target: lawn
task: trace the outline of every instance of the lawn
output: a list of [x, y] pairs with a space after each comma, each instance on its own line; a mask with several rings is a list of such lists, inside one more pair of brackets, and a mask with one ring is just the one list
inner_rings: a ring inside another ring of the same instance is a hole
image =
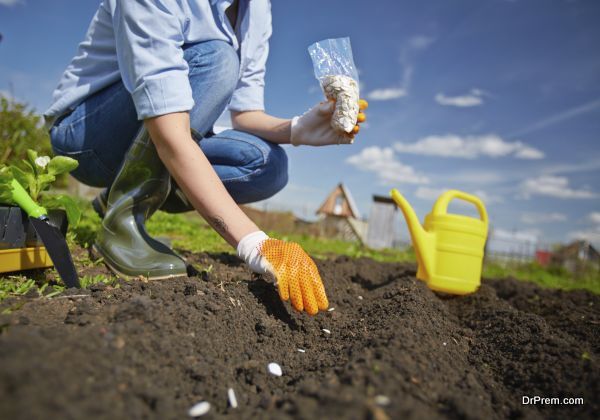
[[[175, 249], [184, 250], [194, 253], [234, 253], [233, 249], [201, 218], [194, 213], [172, 215], [159, 211], [149, 220], [147, 227], [150, 234], [155, 237], [168, 238]], [[491, 261], [484, 264], [483, 277], [490, 278], [513, 278], [533, 282], [544, 287], [569, 290], [585, 289], [600, 295], [600, 274], [597, 269], [579, 273], [576, 278], [567, 271], [560, 269], [550, 270], [533, 263], [504, 264]], [[354, 258], [365, 257], [381, 262], [401, 262], [416, 263], [415, 255], [412, 248], [375, 250], [369, 249], [356, 243], [296, 234], [280, 234], [276, 232], [267, 232], [272, 236], [282, 239], [299, 243], [308, 253], [317, 258], [324, 259], [342, 255]], [[54, 270], [33, 270], [35, 271], [0, 276], [0, 301], [9, 296], [22, 295], [34, 293], [47, 296], [59, 295], [64, 289], [61, 283], [55, 282], [57, 277]], [[83, 215], [78, 226], [69, 230], [67, 238], [72, 247], [90, 248], [101, 221], [88, 203], [82, 201]], [[86, 274], [80, 279], [83, 287], [100, 282], [113, 284], [116, 278], [102, 274]], [[73, 258], [80, 269], [102, 264], [101, 260], [92, 261], [86, 252], [76, 252]]]

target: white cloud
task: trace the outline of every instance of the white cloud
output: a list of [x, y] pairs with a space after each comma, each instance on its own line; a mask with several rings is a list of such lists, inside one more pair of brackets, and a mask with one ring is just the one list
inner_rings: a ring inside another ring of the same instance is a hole
[[576, 240], [584, 240], [593, 243], [595, 247], [600, 247], [600, 226], [597, 226], [593, 229], [582, 231], [572, 231], [568, 233], [569, 238]]
[[414, 195], [418, 198], [429, 201], [433, 201], [437, 199], [442, 193], [446, 191], [446, 189], [440, 188], [422, 187], [418, 187]]
[[600, 108], [600, 98], [595, 100], [570, 109], [535, 122], [512, 133], [513, 136], [521, 135], [544, 129], [548, 127], [568, 120], [590, 112]]
[[401, 73], [399, 82], [392, 86], [384, 88], [376, 89], [366, 94], [366, 98], [373, 101], [383, 101], [397, 99], [408, 95], [415, 66], [415, 57], [422, 51], [428, 48], [436, 40], [432, 37], [423, 35], [415, 35], [408, 38], [403, 44], [400, 50], [400, 54], [398, 60], [401, 67]]
[[596, 158], [588, 161], [582, 162], [562, 164], [557, 164], [549, 166], [543, 169], [543, 173], [549, 175], [554, 175], [572, 173], [586, 172], [590, 172], [600, 170], [600, 158]]
[[366, 94], [366, 98], [373, 101], [383, 101], [395, 99], [406, 96], [407, 92], [404, 88], [394, 87], [386, 88], [376, 89]]
[[591, 212], [587, 218], [593, 225], [591, 228], [586, 230], [572, 231], [568, 234], [569, 238], [577, 240], [585, 240], [592, 243], [597, 247], [600, 247], [600, 212]]
[[567, 220], [567, 216], [564, 214], [556, 212], [550, 213], [523, 213], [521, 216], [521, 222], [528, 224], [538, 224], [547, 223], [562, 222]]
[[600, 212], [593, 212], [588, 215], [588, 218], [592, 223], [597, 225], [600, 226]]
[[[414, 195], [418, 198], [423, 199], [429, 201], [434, 201], [442, 194], [451, 188], [435, 188], [419, 186], [416, 191]], [[474, 191], [466, 191], [469, 193], [479, 198], [483, 201], [485, 205], [490, 205], [488, 204], [503, 202], [503, 198], [497, 195], [492, 195], [482, 190], [476, 190]], [[471, 206], [473, 205], [462, 200], [454, 200], [458, 203]]]
[[534, 229], [516, 230], [512, 231], [500, 228], [496, 229], [493, 229], [491, 233], [491, 240], [497, 240], [511, 242], [529, 242], [533, 243], [537, 242], [541, 233], [538, 229]]
[[423, 35], [416, 35], [409, 38], [407, 43], [409, 48], [416, 50], [421, 50], [425, 49], [435, 42], [435, 38], [429, 36]]
[[382, 184], [389, 185], [394, 185], [399, 183], [418, 184], [424, 184], [429, 182], [428, 178], [416, 172], [413, 167], [404, 164], [397, 160], [391, 147], [381, 148], [377, 146], [372, 146], [364, 149], [358, 154], [351, 156], [346, 159], [346, 163], [353, 165], [356, 168], [365, 172], [372, 172], [376, 174]]
[[482, 169], [480, 170], [467, 170], [451, 174], [445, 174], [443, 179], [455, 183], [475, 185], [485, 185], [501, 183], [507, 181], [507, 173], [495, 172], [488, 169]]
[[497, 135], [492, 134], [477, 136], [462, 136], [451, 134], [437, 136], [435, 135], [425, 137], [412, 144], [399, 142], [394, 144], [394, 149], [399, 152], [431, 156], [450, 157], [472, 159], [482, 156], [486, 156], [495, 158], [511, 155], [520, 159], [541, 159], [545, 156], [543, 152], [519, 141], [513, 142], [506, 141]]
[[17, 4], [22, 3], [22, 0], [0, 0], [0, 6], [13, 6]]
[[529, 179], [523, 182], [521, 186], [521, 192], [523, 197], [528, 198], [533, 195], [547, 196], [564, 199], [590, 199], [599, 196], [595, 192], [584, 189], [574, 189], [569, 186], [569, 181], [566, 177], [542, 175], [536, 178]]
[[476, 89], [472, 89], [468, 94], [451, 97], [452, 96], [446, 96], [443, 92], [435, 95], [435, 99], [438, 104], [446, 106], [465, 107], [469, 107], [478, 106], [483, 104], [483, 91]]

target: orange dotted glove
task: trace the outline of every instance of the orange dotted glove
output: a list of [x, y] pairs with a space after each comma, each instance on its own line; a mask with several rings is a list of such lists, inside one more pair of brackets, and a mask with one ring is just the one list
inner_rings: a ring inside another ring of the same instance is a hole
[[264, 273], [268, 272], [274, 275], [277, 281], [280, 298], [285, 301], [291, 300], [292, 306], [299, 311], [304, 311], [313, 316], [320, 310], [326, 310], [328, 306], [328, 299], [318, 270], [314, 262], [298, 244], [270, 238], [263, 232], [258, 231], [250, 234], [243, 238], [238, 245], [238, 255], [248, 263], [253, 272]]

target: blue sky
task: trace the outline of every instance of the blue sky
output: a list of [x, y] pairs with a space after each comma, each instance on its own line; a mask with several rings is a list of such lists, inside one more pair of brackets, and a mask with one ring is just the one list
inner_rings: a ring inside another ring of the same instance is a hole
[[[266, 84], [266, 104], [268, 113], [284, 117], [300, 114], [322, 98], [306, 49], [313, 41], [349, 35], [360, 74], [361, 95], [369, 100], [368, 121], [353, 145], [322, 148], [287, 148], [290, 159], [290, 185], [267, 203], [269, 208], [294, 209], [298, 214], [310, 216], [338, 181], [347, 184], [364, 216], [368, 215], [372, 194], [386, 194], [395, 186], [408, 198], [421, 218], [429, 211], [435, 198], [443, 189], [456, 188], [480, 195], [485, 200], [497, 238], [537, 238], [545, 244], [584, 236], [600, 246], [600, 3], [595, 0], [480, 0], [378, 1], [307, 0], [299, 2], [273, 0], [273, 32]], [[0, 89], [28, 102], [42, 112], [49, 104], [52, 90], [83, 36], [99, 0], [0, 0]], [[468, 207], [454, 206], [451, 210], [468, 213]], [[399, 220], [400, 234], [406, 235]]]

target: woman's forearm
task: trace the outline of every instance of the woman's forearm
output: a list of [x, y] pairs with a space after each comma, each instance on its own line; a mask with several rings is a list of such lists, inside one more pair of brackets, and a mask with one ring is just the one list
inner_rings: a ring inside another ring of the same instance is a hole
[[168, 114], [145, 120], [145, 124], [156, 147], [159, 156], [190, 202], [215, 230], [232, 246], [236, 247], [241, 238], [250, 233], [258, 230], [257, 226], [248, 218], [230, 196], [208, 160], [191, 136], [190, 129], [189, 115], [185, 112]]
[[262, 111], [253, 111], [237, 112], [231, 111], [231, 117], [232, 125], [234, 129], [250, 133], [269, 141], [281, 144], [290, 143], [291, 131], [291, 120], [278, 118], [267, 114]]

